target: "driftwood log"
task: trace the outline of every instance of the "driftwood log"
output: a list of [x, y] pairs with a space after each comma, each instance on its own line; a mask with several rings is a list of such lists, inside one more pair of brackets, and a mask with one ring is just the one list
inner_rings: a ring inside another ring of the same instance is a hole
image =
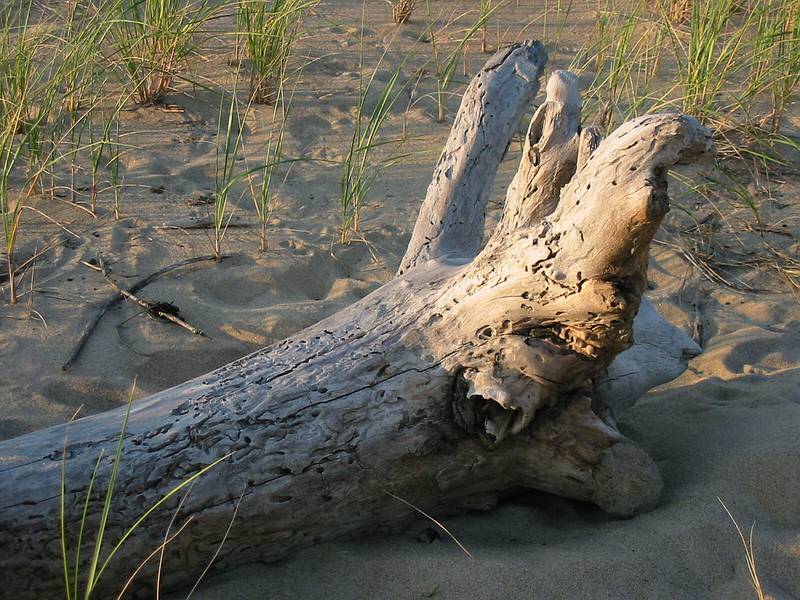
[[[667, 169], [711, 150], [710, 134], [692, 118], [678, 114], [656, 114], [629, 121], [605, 139], [580, 125], [580, 96], [573, 75], [558, 71], [549, 78], [546, 101], [535, 113], [502, 219], [484, 245], [484, 213], [496, 169], [539, 85], [546, 55], [538, 41], [506, 48], [490, 59], [470, 84], [435, 172], [397, 278], [346, 310], [275, 345], [133, 405], [107, 535], [111, 542], [171, 488], [221, 457], [231, 454], [194, 483], [170, 530], [192, 521], [166, 548], [161, 584], [175, 587], [194, 580], [217, 549], [240, 498], [238, 513], [216, 565], [279, 559], [298, 547], [368, 531], [393, 529], [413, 512], [391, 493], [433, 514], [486, 505], [504, 489], [528, 487], [594, 503], [616, 515], [632, 515], [655, 506], [663, 483], [650, 456], [616, 430], [612, 408], [628, 406], [646, 390], [679, 374], [698, 347], [640, 300], [645, 287], [649, 245], [668, 207]], [[98, 515], [124, 413], [117, 409], [0, 443], [0, 570], [6, 592], [19, 599], [61, 596], [60, 485], [65, 436], [66, 523], [73, 545], [94, 461], [104, 451], [88, 512]], [[176, 495], [141, 525], [102, 577], [112, 598], [132, 570], [163, 541], [179, 499]], [[154, 569], [144, 568], [139, 579], [140, 591], [155, 583]]]

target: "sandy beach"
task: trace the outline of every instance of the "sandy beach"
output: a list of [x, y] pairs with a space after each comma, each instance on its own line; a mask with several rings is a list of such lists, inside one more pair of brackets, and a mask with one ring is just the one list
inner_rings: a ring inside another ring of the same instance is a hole
[[[120, 220], [114, 218], [109, 195], [101, 196], [96, 218], [74, 208], [64, 197], [35, 204], [48, 218], [27, 212], [17, 255], [28, 258], [48, 246], [19, 280], [20, 303], [0, 306], [0, 441], [63, 422], [124, 405], [135, 379], [137, 400], [177, 385], [287, 337], [348, 306], [393, 279], [466, 83], [459, 61], [445, 123], [436, 122], [435, 83], [425, 76], [414, 86], [417, 70], [426, 67], [424, 5], [419, 2], [415, 18], [399, 28], [389, 22], [390, 9], [384, 2], [367, 2], [363, 42], [360, 38], [361, 4], [352, 0], [328, 0], [317, 5], [306, 19], [295, 51], [306, 60], [288, 120], [284, 153], [307, 158], [293, 165], [275, 188], [276, 201], [268, 227], [269, 250], [260, 253], [258, 222], [244, 182], [234, 188], [221, 261], [207, 260], [166, 273], [142, 290], [142, 297], [177, 304], [184, 319], [208, 334], [205, 338], [149, 317], [133, 302], [123, 302], [104, 315], [72, 367], [61, 370], [100, 304], [116, 293], [101, 274], [85, 265], [100, 253], [120, 286], [131, 285], [168, 265], [212, 253], [209, 230], [183, 227], [187, 218], [207, 219], [214, 186], [219, 99], [212, 90], [178, 80], [163, 106], [126, 106], [120, 114], [121, 131], [127, 132]], [[743, 184], [757, 203], [757, 215], [704, 165], [678, 168], [670, 182], [673, 207], [652, 247], [647, 296], [665, 318], [685, 331], [704, 349], [679, 379], [651, 391], [619, 418], [620, 430], [654, 457], [664, 479], [664, 491], [657, 509], [629, 519], [612, 518], [593, 506], [534, 491], [519, 491], [490, 511], [445, 517], [442, 522], [473, 556], [469, 557], [429, 520], [420, 518], [406, 530], [311, 546], [282, 561], [208, 574], [191, 597], [196, 599], [389, 598], [685, 599], [734, 600], [756, 598], [739, 536], [720, 499], [752, 542], [765, 597], [774, 600], [800, 600], [800, 289], [788, 274], [800, 261], [800, 152], [781, 148], [785, 163], [754, 171], [762, 177]], [[400, 65], [405, 86], [381, 133], [395, 143], [379, 149], [380, 158], [401, 157], [384, 166], [363, 207], [360, 239], [339, 243], [340, 164], [349, 145], [359, 93], [360, 56], [382, 82]], [[490, 48], [528, 37], [544, 38], [551, 58], [547, 69], [568, 68], [594, 27], [594, 2], [575, 2], [562, 26], [553, 7], [547, 24], [528, 2], [510, 2], [494, 15], [489, 30]], [[232, 41], [224, 36], [235, 19], [218, 19], [190, 69], [206, 82], [232, 83]], [[267, 138], [272, 106], [251, 106], [245, 121], [245, 150], [236, 157], [243, 165], [254, 159]], [[520, 144], [512, 143], [498, 174], [486, 224], [492, 231], [520, 157]], [[798, 139], [800, 116], [796, 96], [783, 120], [783, 133]], [[467, 70], [471, 76], [486, 59], [476, 39], [468, 45]], [[443, 20], [468, 9], [442, 1]], [[754, 160], [746, 168], [731, 160], [730, 169], [743, 182]], [[78, 173], [78, 189], [87, 189], [89, 173]]]

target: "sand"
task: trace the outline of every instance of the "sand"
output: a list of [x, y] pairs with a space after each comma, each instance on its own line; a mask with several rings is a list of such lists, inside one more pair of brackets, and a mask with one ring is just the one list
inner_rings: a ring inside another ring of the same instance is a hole
[[[738, 533], [716, 497], [723, 499], [745, 531], [755, 522], [753, 539], [761, 582], [774, 599], [800, 598], [800, 307], [798, 292], [772, 268], [777, 253], [798, 259], [800, 228], [797, 172], [777, 167], [769, 179], [752, 185], [767, 232], [753, 231], [754, 215], [748, 208], [717, 194], [706, 200], [675, 187], [674, 204], [694, 210], [694, 220], [678, 209], [670, 214], [652, 250], [649, 296], [664, 316], [693, 334], [705, 349], [681, 378], [649, 394], [621, 417], [621, 431], [650, 451], [666, 480], [662, 502], [653, 512], [628, 520], [612, 519], [590, 506], [533, 492], [506, 501], [492, 511], [445, 519], [445, 524], [474, 556], [468, 559], [445, 535], [431, 535], [432, 523], [421, 520], [403, 534], [372, 536], [309, 548], [278, 564], [249, 566], [206, 579], [192, 598], [462, 598], [743, 599], [754, 598]], [[141, 295], [178, 304], [185, 318], [209, 334], [208, 340], [148, 318], [129, 302], [105, 315], [77, 363], [67, 373], [60, 369], [96, 307], [113, 292], [101, 276], [80, 263], [101, 252], [121, 284], [130, 284], [167, 265], [212, 251], [207, 231], [162, 228], [164, 223], [208, 211], [196, 202], [213, 187], [217, 97], [210, 91], [183, 83], [167, 100], [184, 108], [182, 114], [141, 107], [124, 112], [122, 125], [132, 149], [124, 156], [125, 189], [120, 222], [113, 220], [110, 195], [102, 196], [97, 220], [63, 202], [40, 202], [37, 206], [73, 233], [30, 215], [20, 242], [20, 258], [57, 240], [22, 281], [20, 306], [0, 306], [0, 440], [67, 420], [80, 406], [83, 416], [122, 405], [135, 378], [138, 398], [180, 383], [285, 337], [350, 304], [391, 279], [402, 254], [449, 124], [436, 124], [431, 82], [423, 82], [406, 117], [409, 139], [397, 152], [409, 155], [383, 172], [364, 208], [364, 243], [337, 244], [339, 167], [327, 162], [298, 163], [277, 190], [278, 201], [270, 223], [270, 251], [258, 253], [258, 227], [231, 227], [224, 240], [225, 260], [179, 269], [149, 285]], [[299, 48], [317, 60], [305, 68], [287, 135], [287, 152], [336, 162], [348, 146], [358, 88], [358, 2], [339, 0], [325, 3], [307, 25]], [[425, 28], [419, 19], [394, 37], [384, 2], [369, 3], [365, 49], [371, 65], [387, 50], [377, 78], [385, 80]], [[567, 66], [593, 15], [581, 2], [551, 61], [552, 68]], [[192, 66], [212, 81], [230, 79], [230, 49], [210, 48]], [[532, 18], [526, 8], [508, 7], [491, 32], [510, 42]], [[678, 247], [712, 251], [728, 286], [687, 262]], [[487, 227], [491, 227], [520, 154], [513, 143], [501, 168]], [[258, 106], [247, 121], [249, 145], [257, 158], [271, 109]], [[386, 126], [386, 138], [399, 138], [409, 95], [400, 99]], [[237, 223], [257, 223], [246, 196], [236, 207]], [[484, 60], [475, 43], [470, 52], [471, 72]], [[543, 23], [536, 20], [526, 34], [541, 36]], [[786, 126], [797, 133], [796, 107]], [[457, 107], [458, 97], [450, 101], [450, 117]], [[700, 170], [682, 171], [702, 179]], [[453, 91], [464, 89], [460, 76]]]

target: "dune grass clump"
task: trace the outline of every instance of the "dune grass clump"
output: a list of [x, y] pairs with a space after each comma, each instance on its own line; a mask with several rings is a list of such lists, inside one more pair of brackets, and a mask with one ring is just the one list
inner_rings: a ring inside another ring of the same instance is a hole
[[95, 122], [94, 110], [89, 111], [86, 116], [86, 127], [88, 131], [89, 144], [86, 148], [90, 158], [91, 179], [90, 188], [90, 210], [95, 215], [97, 211], [97, 203], [100, 186], [101, 168], [105, 168], [108, 172], [110, 179], [110, 185], [114, 195], [114, 213], [118, 220], [120, 211], [119, 200], [120, 185], [119, 176], [121, 145], [120, 147], [119, 114], [126, 97], [122, 96], [114, 107], [103, 116], [98, 126]]
[[[8, 302], [13, 304], [17, 302], [16, 281], [18, 267], [15, 261], [15, 251], [24, 212], [28, 206], [29, 196], [39, 178], [44, 146], [45, 128], [51, 113], [58, 105], [58, 84], [52, 80], [53, 60], [39, 60], [40, 55], [46, 55], [48, 48], [48, 37], [31, 19], [32, 4], [30, 0], [0, 7], [0, 218], [2, 222], [3, 244], [8, 282]], [[24, 170], [28, 165], [27, 185], [20, 187], [11, 185], [12, 177]]]
[[470, 41], [481, 31], [483, 36], [482, 46], [485, 42], [485, 34], [487, 22], [497, 9], [499, 4], [492, 6], [490, 2], [484, 12], [483, 5], [478, 18], [465, 32], [452, 51], [442, 60], [435, 41], [438, 34], [430, 26], [429, 31], [433, 52], [433, 59], [435, 67], [437, 89], [436, 90], [437, 112], [437, 121], [443, 124], [446, 118], [446, 103], [450, 87], [457, 68], [459, 57], [465, 52]]
[[391, 5], [392, 11], [392, 19], [395, 24], [403, 24], [409, 22], [416, 4], [416, 0], [386, 0]]
[[[215, 152], [214, 191], [211, 220], [212, 224], [212, 244], [214, 257], [219, 262], [222, 258], [222, 243], [233, 214], [228, 214], [228, 208], [232, 187], [237, 180], [236, 171], [237, 156], [242, 146], [243, 140], [243, 130], [240, 112], [240, 104], [238, 99], [236, 85], [230, 95], [223, 91], [220, 96], [220, 102], [218, 116]], [[226, 105], [225, 99], [227, 95], [229, 99]]]
[[285, 73], [292, 44], [297, 36], [304, 13], [316, 4], [316, 0], [239, 0], [238, 7], [239, 34], [243, 40], [250, 67], [250, 90], [252, 101], [258, 104], [269, 104], [275, 100], [282, 79]]
[[12, 305], [17, 302], [16, 284], [15, 249], [24, 207], [24, 199], [12, 193], [9, 182], [17, 164], [21, 160], [25, 145], [18, 140], [18, 135], [31, 136], [31, 126], [29, 110], [30, 81], [28, 77], [36, 43], [29, 40], [25, 29], [12, 43], [11, 38], [11, 25], [4, 23], [0, 36], [0, 112], [0, 186], [0, 214], [2, 218], [3, 236], [3, 244], [8, 282], [8, 300]]
[[770, 112], [763, 116], [759, 124], [773, 133], [778, 133], [781, 119], [791, 98], [800, 82], [800, 3], [783, 0], [764, 0], [758, 12], [756, 34], [752, 50], [752, 59], [748, 82], [747, 96], [755, 101], [765, 94], [769, 97]]
[[686, 113], [696, 115], [707, 122], [716, 111], [716, 100], [742, 56], [747, 28], [743, 26], [729, 30], [728, 26], [736, 6], [735, 0], [711, 0], [707, 2], [696, 2], [692, 4], [689, 26], [690, 30], [689, 42], [681, 72], [683, 87], [683, 109]]
[[480, 0], [479, 9], [479, 16], [478, 23], [480, 24], [481, 34], [481, 52], [488, 53], [488, 30], [489, 18], [494, 11], [493, 0]]
[[348, 151], [342, 164], [342, 171], [340, 179], [340, 242], [344, 244], [351, 242], [352, 235], [361, 231], [361, 223], [362, 207], [369, 192], [387, 161], [380, 161], [376, 163], [372, 160], [372, 152], [386, 143], [377, 138], [391, 110], [405, 87], [398, 83], [402, 65], [393, 71], [374, 101], [374, 106], [370, 112], [367, 102], [373, 88], [378, 85], [376, 78], [382, 60], [375, 68], [365, 84], [362, 72], [359, 82], [359, 101], [356, 111], [353, 133]]
[[[81, 153], [89, 153], [94, 177], [99, 173], [98, 141], [92, 138], [88, 147], [82, 143], [105, 79], [99, 76], [100, 47], [109, 27], [104, 5], [92, 6], [73, 0], [68, 2], [63, 20], [55, 18], [30, 0], [22, 0], [0, 6], [0, 204], [9, 301], [16, 302], [16, 274], [27, 262], [17, 265], [15, 258], [17, 241], [22, 227], [23, 214], [27, 211], [36, 212], [47, 220], [54, 221], [31, 203], [37, 186], [43, 198], [47, 195], [44, 181], [49, 173], [51, 198], [55, 187], [55, 166], [61, 161], [68, 161], [70, 166], [70, 197], [75, 200], [75, 177], [80, 168], [78, 158]], [[95, 188], [90, 199], [91, 213], [95, 210], [96, 199]]]
[[119, 69], [133, 90], [133, 97], [138, 104], [151, 104], [161, 102], [190, 55], [195, 50], [194, 35], [208, 19], [214, 9], [209, 0], [192, 1], [188, 0], [113, 0], [110, 6], [110, 40], [114, 50], [111, 60]]
[[69, 0], [68, 6], [62, 35], [54, 39], [55, 43], [53, 51], [61, 58], [59, 69], [63, 87], [63, 107], [65, 112], [74, 118], [82, 108], [86, 108], [87, 95], [97, 91], [97, 80], [100, 73], [105, 70], [102, 60], [102, 48], [112, 24], [111, 6], [123, 0], [102, 0], [96, 5], [75, 0]]
[[279, 168], [285, 164], [283, 146], [287, 121], [296, 89], [297, 81], [294, 88], [288, 92], [283, 83], [279, 86], [271, 115], [270, 130], [267, 140], [264, 146], [263, 167], [259, 168], [261, 172], [261, 179], [258, 184], [254, 178], [255, 172], [248, 172], [248, 185], [251, 197], [259, 223], [259, 252], [265, 252], [269, 249], [268, 236], [268, 224], [274, 208], [274, 183], [279, 174]]
[[[68, 159], [70, 173], [69, 192], [71, 201], [77, 205], [76, 176], [81, 171], [80, 160], [82, 154], [90, 154], [89, 162], [94, 163], [97, 157], [94, 146], [95, 136], [91, 129], [94, 109], [104, 96], [103, 88], [112, 75], [104, 60], [104, 48], [110, 30], [113, 26], [112, 11], [114, 3], [123, 0], [105, 0], [95, 4], [70, 0], [61, 35], [53, 35], [51, 53], [58, 62], [52, 85], [58, 85], [62, 90], [61, 106], [49, 125], [52, 154], [60, 151], [58, 140], [66, 141], [66, 153], [60, 156], [53, 156], [53, 163]], [[96, 189], [90, 193], [88, 210], [94, 214], [96, 210]], [[53, 21], [47, 26], [59, 27], [58, 21]], [[93, 164], [93, 174], [97, 175], [97, 170]], [[88, 147], [83, 144], [88, 137]]]
[[661, 51], [662, 37], [659, 30], [642, 18], [643, 5], [637, 3], [630, 7], [630, 12], [610, 12], [608, 1], [603, 10], [598, 9], [597, 16], [590, 43], [577, 53], [569, 69], [581, 73], [588, 69], [595, 75], [585, 97], [596, 101], [599, 125], [608, 132], [619, 123], [619, 116], [623, 120], [637, 115], [654, 105], [650, 94], [657, 61]]
[[777, 142], [796, 146], [789, 138], [772, 135], [780, 130], [780, 121], [800, 82], [800, 5], [794, 0], [774, 0], [745, 4], [737, 0], [709, 0], [702, 2], [683, 2], [679, 0], [661, 0], [652, 6], [643, 0], [622, 3], [611, 0], [598, 0], [596, 18], [589, 40], [576, 54], [569, 69], [594, 76], [587, 97], [587, 104], [597, 103], [596, 120], [608, 129], [619, 123], [617, 115], [624, 119], [649, 111], [676, 108], [697, 117], [718, 134], [722, 152], [733, 151], [729, 133], [736, 132], [738, 139], [769, 146]]

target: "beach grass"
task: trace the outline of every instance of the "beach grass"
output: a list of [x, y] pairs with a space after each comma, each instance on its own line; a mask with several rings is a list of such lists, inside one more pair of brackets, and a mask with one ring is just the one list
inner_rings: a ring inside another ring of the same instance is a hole
[[[208, 90], [228, 85], [186, 75], [191, 56], [201, 58], [198, 37], [214, 42], [227, 39], [215, 33], [215, 22], [233, 16], [235, 35], [245, 53], [233, 68], [249, 70], [250, 99], [232, 108], [248, 113], [250, 103], [273, 102], [278, 106], [269, 118], [275, 131], [255, 169], [245, 168], [260, 232], [259, 250], [266, 249], [266, 225], [271, 211], [277, 165], [284, 164], [285, 128], [290, 119], [287, 100], [301, 88], [284, 89], [292, 47], [299, 42], [302, 20], [317, 10], [315, 0], [68, 0], [64, 14], [42, 12], [29, 0], [5, 3], [0, 21], [2, 148], [0, 184], [7, 299], [16, 302], [17, 258], [15, 251], [33, 195], [53, 200], [60, 184], [77, 209], [97, 216], [102, 192], [110, 189], [114, 215], [119, 218], [125, 150], [119, 136], [120, 114], [128, 105], [156, 105], [181, 84]], [[800, 20], [796, 1], [780, 0], [743, 4], [734, 0], [684, 1], [598, 0], [593, 32], [576, 47], [571, 67], [591, 82], [586, 95], [586, 120], [611, 129], [627, 118], [653, 111], [678, 108], [705, 121], [718, 137], [721, 157], [747, 164], [759, 160], [767, 169], [785, 163], [780, 150], [800, 148], [796, 137], [785, 134], [784, 117], [794, 99], [800, 79]], [[466, 72], [470, 42], [481, 35], [481, 50], [488, 50], [488, 23], [497, 16], [498, 28], [509, 2], [477, 0], [454, 9], [452, 19], [433, 18], [430, 5], [424, 35], [388, 77], [375, 77], [384, 64], [382, 57], [371, 74], [361, 58], [352, 134], [341, 167], [339, 202], [340, 242], [347, 243], [360, 229], [365, 199], [392, 161], [376, 158], [408, 138], [408, 110], [433, 98], [436, 121], [445, 122], [449, 100], [460, 96], [465, 84], [455, 76], [462, 56]], [[250, 148], [244, 130], [226, 135], [230, 105], [220, 121], [215, 166], [214, 245], [220, 247], [230, 215], [229, 192], [242, 176], [231, 157]], [[553, 37], [549, 45], [558, 49], [574, 7], [571, 1], [548, 2], [541, 29]], [[406, 90], [404, 67], [413, 69], [411, 97], [403, 117], [403, 134], [395, 138], [382, 136], [395, 102]], [[531, 23], [524, 23], [516, 34], [509, 27], [509, 41], [525, 33]], [[89, 177], [88, 194], [77, 180]], [[412, 11], [416, 4], [407, 2], [402, 9]], [[28, 187], [17, 189], [21, 178]], [[314, 35], [303, 30], [303, 40]]]
[[208, 0], [111, 0], [108, 9], [109, 37], [113, 51], [109, 61], [116, 66], [133, 91], [134, 97], [139, 104], [150, 104], [162, 101], [177, 75], [181, 73], [187, 59], [195, 50], [194, 36], [218, 8]]
[[371, 72], [367, 75], [363, 61], [363, 19], [362, 21], [361, 56], [359, 66], [359, 91], [350, 144], [341, 166], [339, 206], [340, 210], [340, 242], [344, 244], [349, 243], [354, 235], [361, 231], [362, 208], [370, 191], [384, 166], [396, 158], [374, 161], [373, 156], [377, 149], [394, 141], [380, 139], [381, 131], [393, 107], [405, 88], [400, 79], [404, 64], [402, 63], [392, 70], [385, 82], [379, 81], [377, 77], [387, 52], [384, 52]]
[[238, 11], [239, 34], [243, 40], [250, 69], [250, 91], [252, 99], [255, 103], [272, 103], [277, 97], [280, 85], [287, 70], [287, 65], [292, 45], [300, 30], [303, 15], [316, 4], [316, 0], [239, 0]]

